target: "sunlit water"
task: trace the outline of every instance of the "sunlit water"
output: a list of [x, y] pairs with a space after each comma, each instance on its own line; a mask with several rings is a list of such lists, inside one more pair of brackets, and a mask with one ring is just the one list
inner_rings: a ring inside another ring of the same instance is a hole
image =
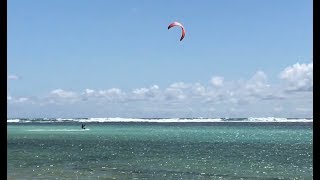
[[8, 179], [145, 179], [270, 179], [312, 179], [313, 171], [312, 161], [313, 157], [312, 148], [312, 123], [170, 123], [166, 124], [154, 123], [87, 123], [87, 130], [81, 130], [81, 123], [31, 123], [27, 124], [9, 124], [7, 141], [8, 147]]

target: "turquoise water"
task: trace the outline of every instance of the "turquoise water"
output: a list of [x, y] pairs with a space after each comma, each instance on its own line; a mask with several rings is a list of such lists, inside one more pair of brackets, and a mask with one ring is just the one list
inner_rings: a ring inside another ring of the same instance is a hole
[[131, 179], [270, 179], [312, 179], [313, 171], [312, 161], [313, 157], [312, 148], [312, 123], [173, 123], [169, 124], [157, 123], [97, 123], [87, 124], [87, 130], [81, 130], [81, 123], [70, 123], [36, 124], [30, 123], [28, 124], [9, 124], [7, 141], [8, 147], [8, 179]]

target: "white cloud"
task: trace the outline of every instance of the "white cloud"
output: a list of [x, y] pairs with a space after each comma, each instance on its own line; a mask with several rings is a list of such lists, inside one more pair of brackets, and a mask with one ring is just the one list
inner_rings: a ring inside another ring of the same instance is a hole
[[20, 79], [20, 77], [16, 75], [9, 75], [8, 74], [7, 79], [12, 80], [16, 80]]
[[290, 91], [312, 91], [313, 87], [313, 62], [312, 62], [308, 64], [303, 64], [297, 63], [292, 66], [290, 66], [286, 68], [280, 73], [279, 77], [287, 82], [287, 90]]
[[189, 83], [177, 82], [179, 83], [175, 83], [171, 84], [168, 88], [166, 88], [164, 92], [167, 98], [170, 99], [182, 99], [186, 98], [190, 99], [204, 97], [206, 96], [208, 92], [206, 88], [199, 83]]
[[[120, 101], [124, 101], [126, 97], [126, 93], [121, 90], [122, 89], [116, 88], [110, 88], [112, 89], [104, 90], [100, 90], [97, 92], [97, 96], [100, 97], [102, 97], [109, 101], [115, 102]], [[104, 99], [100, 100], [100, 101], [104, 101], [102, 100]]]
[[248, 82], [246, 85], [246, 88], [250, 90], [254, 90], [253, 91], [257, 89], [259, 90], [262, 89], [269, 87], [269, 85], [267, 83], [267, 76], [264, 72], [260, 71], [256, 72], [253, 76]]
[[185, 89], [191, 86], [183, 82], [176, 82], [178, 83], [174, 83], [169, 86], [169, 88], [176, 89]]
[[154, 85], [149, 88], [143, 88], [135, 89], [132, 91], [133, 95], [133, 97], [131, 98], [138, 100], [136, 99], [142, 100], [153, 99], [157, 97], [159, 98], [161, 97], [160, 90], [159, 86], [158, 85]]
[[85, 91], [81, 94], [82, 96], [82, 100], [85, 101], [89, 99], [87, 98], [97, 97], [97, 94], [95, 90], [89, 89], [85, 89]]
[[212, 76], [210, 83], [211, 81], [211, 84], [215, 87], [219, 87], [223, 86], [224, 78], [219, 76], [214, 76], [213, 78]]
[[165, 91], [165, 95], [166, 99], [171, 100], [180, 100], [185, 99], [185, 96], [182, 90], [178, 89], [167, 88]]
[[21, 103], [26, 101], [30, 99], [29, 98], [21, 97], [22, 98], [18, 98], [16, 101], [16, 102]]
[[95, 90], [90, 89], [86, 89], [85, 92], [85, 94], [89, 94], [88, 95], [96, 93], [95, 92]]
[[192, 95], [197, 96], [203, 97], [206, 96], [207, 92], [206, 88], [201, 85], [202, 84], [197, 83], [193, 85], [192, 84], [191, 92], [192, 90]]
[[267, 80], [267, 75], [262, 71], [257, 71], [253, 76], [250, 81], [258, 83], [257, 82], [259, 83], [260, 82], [266, 82]]
[[11, 103], [23, 103], [29, 100], [29, 98], [25, 97], [23, 97], [15, 98], [11, 96], [7, 96], [7, 101], [9, 101]]
[[80, 97], [82, 101], [86, 101], [90, 99], [101, 103], [102, 102], [108, 100], [114, 100], [112, 101], [119, 100], [123, 100], [125, 97], [126, 95], [127, 94], [120, 89], [116, 88], [112, 88], [110, 89], [105, 90], [101, 90], [85, 89], [85, 90], [81, 95]]
[[125, 94], [126, 93], [122, 92], [122, 90], [117, 88], [113, 88], [106, 90], [102, 90], [98, 91], [98, 94], [104, 96], [104, 97], [108, 97], [112, 98], [121, 96]]
[[175, 83], [170, 85], [169, 87], [165, 89], [164, 93], [165, 97], [165, 99], [170, 100], [181, 100], [185, 98], [186, 97], [183, 91], [184, 88], [185, 90], [188, 86], [187, 84], [180, 82], [179, 83]]
[[[113, 88], [104, 90], [86, 89], [79, 93], [60, 89], [52, 90], [47, 97], [36, 97], [15, 98], [8, 95], [7, 100], [10, 105], [20, 102], [35, 102], [43, 107], [53, 105], [57, 105], [67, 107], [72, 102], [74, 106], [70, 107], [77, 109], [78, 106], [96, 112], [94, 109], [100, 109], [99, 112], [114, 112], [120, 115], [134, 113], [141, 114], [162, 114], [163, 116], [175, 114], [183, 114], [187, 116], [199, 115], [204, 116], [208, 115], [221, 116], [227, 115], [228, 116], [242, 116], [260, 114], [271, 116], [272, 114], [281, 115], [286, 113], [286, 115], [296, 114], [304, 116], [312, 113], [312, 108], [310, 109], [312, 102], [312, 93], [309, 91], [298, 93], [285, 93], [282, 84], [269, 84], [267, 75], [262, 71], [257, 71], [252, 77], [246, 80], [239, 80], [225, 81], [223, 77], [215, 76], [206, 84], [177, 82], [160, 89], [158, 85], [154, 85], [147, 87], [137, 88], [127, 92], [117, 88]], [[307, 65], [296, 64], [285, 69], [281, 74], [281, 78], [287, 80], [283, 82], [301, 81], [303, 83], [289, 84], [291, 89], [302, 89], [307, 85], [306, 81], [311, 83], [312, 78], [308, 72], [312, 71], [312, 63]], [[114, 103], [109, 107], [109, 103]]]
[[66, 91], [61, 89], [58, 89], [51, 91], [50, 95], [51, 94], [58, 97], [65, 98], [72, 98], [76, 97], [76, 93], [75, 93], [71, 91]]
[[141, 89], [136, 89], [132, 92], [137, 95], [144, 95], [145, 94], [150, 90], [146, 88], [139, 88]]
[[204, 87], [199, 83], [195, 83], [193, 84], [189, 83], [189, 84], [181, 82], [177, 82], [179, 83], [174, 83], [169, 86], [169, 87], [165, 89], [164, 93], [165, 99], [170, 100], [181, 100], [185, 99], [192, 100], [190, 99], [205, 97], [207, 93], [207, 91], [205, 87]]
[[253, 96], [260, 96], [265, 93], [264, 91], [271, 85], [267, 84], [267, 76], [264, 72], [260, 71], [257, 71], [250, 80], [246, 83], [245, 87], [245, 91], [246, 91], [248, 95]]

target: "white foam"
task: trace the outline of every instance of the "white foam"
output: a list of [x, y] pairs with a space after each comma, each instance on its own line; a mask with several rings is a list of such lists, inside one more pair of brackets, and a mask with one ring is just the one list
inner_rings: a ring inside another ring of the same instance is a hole
[[222, 122], [222, 119], [218, 118], [219, 119], [183, 119], [177, 118], [159, 119], [150, 119], [132, 118], [91, 118], [87, 119], [82, 119], [78, 121], [81, 122], [151, 122], [164, 123], [181, 122]]
[[190, 119], [176, 118], [156, 119], [150, 119], [130, 118], [95, 118], [83, 119], [78, 122], [147, 122], [168, 123], [177, 123], [182, 122], [180, 123], [191, 122], [313, 122], [313, 119], [307, 119], [303, 118], [299, 119], [276, 118], [272, 117], [267, 117], [257, 118], [249, 117], [251, 118], [244, 119], [238, 120], [240, 119], [236, 119], [228, 118], [230, 119], [210, 118], [196, 118]]
[[8, 119], [7, 122], [13, 123], [17, 123], [21, 120], [17, 119]]
[[237, 119], [238, 118], [182, 118], [166, 118], [162, 119], [144, 118], [123, 118], [117, 117], [115, 118], [98, 118], [78, 119], [80, 118], [72, 119], [62, 119], [62, 118], [46, 120], [44, 119], [21, 119], [23, 120], [15, 119], [8, 119], [7, 122], [10, 123], [30, 123], [28, 122], [46, 123], [50, 122], [51, 123], [76, 122], [88, 123], [95, 122], [99, 123], [118, 122], [136, 122], [155, 123], [153, 122], [160, 123], [177, 123], [196, 122], [200, 123], [221, 122], [313, 122], [313, 119], [299, 118], [287, 118], [265, 117], [253, 117]]
[[313, 119], [298, 118], [296, 119], [284, 118], [268, 117], [263, 117], [259, 118], [251, 117], [249, 118], [248, 118], [247, 122], [313, 122]]

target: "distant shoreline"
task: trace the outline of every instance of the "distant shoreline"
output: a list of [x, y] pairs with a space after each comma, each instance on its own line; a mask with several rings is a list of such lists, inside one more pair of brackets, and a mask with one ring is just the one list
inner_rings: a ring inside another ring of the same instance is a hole
[[115, 123], [119, 122], [126, 123], [135, 123], [133, 122], [140, 123], [213, 123], [226, 122], [224, 123], [231, 122], [253, 122], [251, 123], [264, 122], [268, 123], [275, 122], [275, 123], [282, 122], [313, 122], [313, 118], [288, 118], [262, 117], [260, 118], [15, 118], [7, 119], [7, 123], [55, 123], [70, 122], [93, 123]]

